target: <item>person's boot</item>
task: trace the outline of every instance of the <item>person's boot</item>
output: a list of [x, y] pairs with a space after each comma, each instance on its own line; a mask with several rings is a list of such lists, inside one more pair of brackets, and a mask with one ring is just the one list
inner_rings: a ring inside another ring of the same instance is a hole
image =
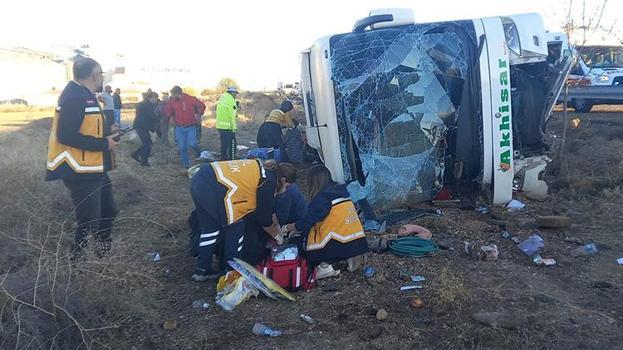
[[215, 273], [205, 269], [196, 268], [192, 276], [191, 275], [191, 280], [197, 282], [202, 282], [210, 280], [215, 280], [219, 278], [220, 277], [220, 273]]
[[338, 276], [340, 274], [340, 270], [335, 270], [332, 265], [322, 262], [316, 269], [316, 274], [317, 272], [316, 279], [318, 280], [326, 278]]

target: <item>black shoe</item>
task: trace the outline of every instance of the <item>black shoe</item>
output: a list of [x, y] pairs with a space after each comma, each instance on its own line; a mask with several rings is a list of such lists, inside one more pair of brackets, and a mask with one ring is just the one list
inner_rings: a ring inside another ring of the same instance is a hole
[[191, 278], [191, 280], [197, 282], [202, 282], [210, 280], [215, 280], [219, 278], [220, 277], [220, 273], [213, 273], [206, 269], [202, 269], [196, 268]]
[[132, 155], [131, 153], [131, 157], [139, 163], [142, 163], [142, 161], [137, 153], [133, 153]]

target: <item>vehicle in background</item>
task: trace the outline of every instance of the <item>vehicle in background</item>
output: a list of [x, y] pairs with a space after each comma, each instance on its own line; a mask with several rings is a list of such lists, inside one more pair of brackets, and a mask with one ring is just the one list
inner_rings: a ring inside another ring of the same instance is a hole
[[599, 87], [591, 97], [587, 94], [573, 94], [573, 90], [568, 104], [578, 112], [585, 113], [590, 111], [594, 105], [601, 104], [622, 104], [623, 100], [619, 96], [619, 90], [602, 89], [605, 87], [614, 87], [623, 86], [623, 46], [619, 45], [592, 45], [576, 46], [579, 56], [578, 62], [572, 71], [568, 81], [571, 87], [580, 87], [584, 88], [591, 87]]
[[376, 209], [396, 208], [410, 202], [430, 200], [444, 187], [455, 193], [465, 192], [485, 194], [493, 204], [506, 204], [512, 199], [514, 190], [533, 198], [545, 198], [548, 186], [541, 178], [549, 159], [545, 154], [548, 147], [544, 141], [544, 129], [566, 79], [575, 62], [573, 52], [567, 49], [565, 34], [558, 34], [558, 40], [550, 40], [539, 14], [528, 14], [433, 23], [415, 23], [412, 10], [384, 9], [370, 12], [370, 16], [358, 21], [351, 32], [324, 37], [318, 40], [301, 55], [302, 91], [307, 122], [308, 143], [317, 150], [336, 182], [347, 183], [354, 201], [366, 200]]
[[300, 96], [301, 91], [300, 88], [300, 82], [290, 83], [285, 83], [279, 82], [278, 84], [278, 88], [277, 90], [281, 93], [282, 93], [288, 97], [296, 97]]

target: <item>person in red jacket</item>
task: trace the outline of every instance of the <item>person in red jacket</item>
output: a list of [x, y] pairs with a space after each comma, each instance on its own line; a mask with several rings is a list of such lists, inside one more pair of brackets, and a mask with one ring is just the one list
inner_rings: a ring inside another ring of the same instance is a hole
[[192, 148], [198, 158], [200, 151], [197, 140], [196, 126], [204, 112], [206, 107], [200, 100], [193, 96], [183, 93], [182, 89], [178, 86], [174, 86], [171, 90], [171, 98], [165, 109], [165, 116], [173, 118], [175, 125], [175, 135], [180, 155], [182, 166], [187, 169], [191, 166], [188, 154], [188, 147]]

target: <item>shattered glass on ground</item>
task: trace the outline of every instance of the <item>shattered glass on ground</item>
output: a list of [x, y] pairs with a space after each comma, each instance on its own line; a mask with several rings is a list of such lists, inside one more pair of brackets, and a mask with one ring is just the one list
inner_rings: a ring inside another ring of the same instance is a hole
[[469, 66], [463, 45], [475, 45], [475, 40], [467, 42], [460, 40], [455, 30], [473, 31], [469, 22], [455, 22], [450, 24], [430, 24], [414, 25], [341, 35], [331, 38], [332, 76], [335, 90], [338, 131], [340, 135], [343, 166], [351, 194], [355, 200], [366, 198], [374, 208], [388, 208], [400, 206], [406, 201], [421, 201], [430, 199], [441, 189], [444, 171], [445, 137], [449, 129], [456, 126], [456, 117], [464, 82]]

